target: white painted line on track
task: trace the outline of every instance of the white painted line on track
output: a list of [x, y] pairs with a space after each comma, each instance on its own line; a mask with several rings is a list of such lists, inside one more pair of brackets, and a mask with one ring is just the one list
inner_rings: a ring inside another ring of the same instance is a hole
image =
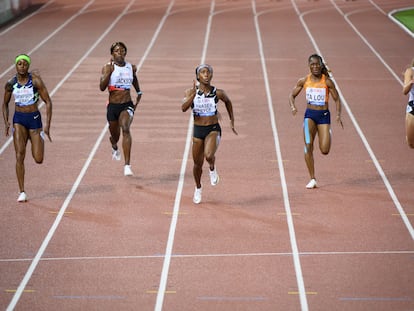
[[393, 10], [387, 14], [390, 19], [395, 23], [404, 31], [413, 38], [414, 38], [414, 33], [408, 29], [408, 28], [397, 19], [394, 16], [394, 14], [401, 11], [414, 9], [414, 7], [409, 7], [407, 8], [401, 9], [397, 9]]
[[[173, 247], [176, 228], [179, 213], [180, 205], [184, 183], [184, 178], [192, 140], [193, 119], [192, 115], [190, 115], [185, 147], [180, 171], [180, 175], [176, 193], [172, 217], [164, 259], [157, 296], [156, 302], [154, 310], [157, 311], [162, 311], [163, 303], [166, 291], [169, 269], [171, 261]], [[205, 60], [209, 39], [212, 20], [214, 14], [215, 0], [211, 1], [209, 16], [207, 24], [202, 53], [201, 62], [202, 64]]]
[[40, 8], [34, 12], [27, 16], [3, 30], [4, 31], [0, 32], [0, 36], [1, 36], [13, 29], [24, 22], [29, 19], [35, 15], [39, 13], [44, 9], [48, 7], [50, 4], [54, 2], [54, 0], [50, 0], [46, 3], [42, 4]]
[[[365, 136], [351, 110], [340, 88], [333, 75], [331, 75], [332, 80], [335, 82], [338, 92], [341, 98], [341, 101], [347, 112], [350, 118], [373, 162], [387, 189], [389, 194], [403, 221], [413, 240], [414, 240], [414, 229], [409, 220], [393, 189], [380, 164], [369, 144]], [[401, 81], [392, 69], [386, 63], [376, 51], [349, 20], [345, 14], [337, 7], [335, 3], [330, 0], [333, 5], [361, 38], [364, 42], [380, 60], [401, 85], [403, 85]], [[297, 7], [295, 1], [291, 0], [296, 12], [300, 18], [300, 20], [314, 47], [319, 55], [323, 56], [306, 23], [304, 20], [304, 16], [310, 12], [301, 13]]]
[[[85, 12], [85, 10], [96, 0], [91, 0], [76, 13], [68, 19], [61, 25], [51, 33], [27, 53], [29, 55], [37, 50], [44, 44], [61, 30], [72, 21], [79, 16]], [[13, 136], [11, 134], [10, 136], [3, 145], [0, 149], [0, 155], [3, 153], [13, 140]], [[56, 91], [60, 88], [63, 83], [70, 75], [68, 75], [49, 93], [52, 98]], [[6, 69], [3, 73], [0, 74], [0, 78], [4, 77], [6, 73], [15, 68], [15, 65], [11, 65], [10, 67]], [[39, 109], [41, 109], [45, 102], [41, 102], [38, 106]], [[80, 63], [74, 67], [70, 73], [74, 71]]]
[[[47, 247], [62, 219], [69, 204], [77, 190], [93, 158], [107, 131], [107, 125], [105, 125], [98, 138], [86, 161], [71, 190], [60, 209], [55, 220], [32, 261], [27, 271], [17, 289], [13, 297], [6, 310], [11, 311], [14, 309], [25, 289], [25, 288], [45, 251]], [[123, 16], [126, 15], [129, 9], [136, 0], [131, 0], [125, 8], [104, 32], [95, 42], [91, 47], [60, 82], [56, 87], [57, 90], [72, 74], [96, 47], [114, 27]], [[160, 22], [161, 26], [160, 25], [153, 37], [157, 37], [160, 29], [165, 20], [165, 18]], [[154, 43], [155, 39], [153, 38], [144, 56], [146, 56]], [[138, 70], [146, 58], [144, 57], [137, 68]], [[170, 8], [174, 1], [171, 1]]]
[[286, 185], [286, 180], [283, 163], [275, 116], [273, 108], [272, 100], [266, 64], [266, 59], [264, 54], [258, 17], [255, 0], [252, 0], [252, 7], [259, 49], [266, 92], [270, 118], [274, 140], [276, 156], [277, 156], [280, 177], [284, 201], [284, 205], [289, 232], [290, 241], [295, 272], [298, 289], [301, 308], [302, 311], [308, 311], [308, 306], [306, 294], [299, 253], [293, 221], [293, 217], [291, 211], [287, 183]]
[[[332, 78], [337, 86], [338, 92], [340, 95], [344, 105], [355, 127], [377, 170], [382, 179], [385, 186], [395, 206], [403, 221], [403, 222], [412, 238], [414, 241], [414, 229], [412, 225], [409, 220], [407, 215], [392, 187], [375, 154], [371, 148], [357, 121], [356, 120], [338, 85], [334, 79], [334, 76]], [[344, 14], [340, 8], [336, 4], [333, 0], [330, 0], [333, 5], [355, 32], [381, 62], [384, 66], [393, 76], [402, 87], [403, 83], [398, 76], [386, 62], [376, 50], [368, 41], [359, 31], [355, 25], [350, 21], [348, 17], [351, 13]]]
[[[297, 253], [301, 256], [354, 256], [365, 255], [369, 256], [382, 255], [414, 255], [414, 250], [411, 251], [407, 250], [385, 250], [381, 251], [334, 251], [304, 252]], [[44, 257], [39, 260], [44, 262], [53, 261], [87, 261], [94, 260], [92, 261], [105, 260], [126, 260], [149, 259], [160, 259], [166, 256], [159, 254], [153, 255], [139, 255], [107, 256], [74, 257]], [[246, 257], [277, 257], [292, 256], [293, 252], [279, 252], [271, 253], [265, 252], [267, 253], [227, 253], [205, 254], [171, 254], [171, 258], [181, 258], [185, 259], [188, 258], [192, 259], [197, 258], [211, 258]], [[16, 258], [14, 259], [0, 259], [0, 263], [13, 262], [25, 262], [32, 261], [34, 258]]]

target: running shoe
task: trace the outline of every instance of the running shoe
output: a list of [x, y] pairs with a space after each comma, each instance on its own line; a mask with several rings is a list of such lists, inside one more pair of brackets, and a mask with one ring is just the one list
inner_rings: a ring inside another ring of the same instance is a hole
[[116, 149], [116, 150], [112, 148], [112, 159], [115, 160], [120, 161], [121, 159], [121, 153], [119, 149]]
[[129, 165], [125, 165], [124, 168], [124, 175], [127, 176], [132, 176], [133, 174], [132, 169], [131, 171], [131, 166]]
[[199, 188], [196, 187], [194, 192], [193, 201], [195, 204], [199, 204], [201, 202], [202, 196], [202, 189], [201, 187]]
[[311, 179], [310, 181], [306, 186], [307, 189], [310, 189], [317, 188], [317, 184], [316, 179]]
[[209, 172], [210, 176], [210, 181], [212, 186], [214, 186], [218, 184], [219, 180], [219, 174], [218, 176], [217, 172], [215, 167], [213, 171], [210, 170]]
[[20, 193], [17, 200], [19, 202], [26, 202], [27, 200], [27, 194], [24, 192], [20, 192]]

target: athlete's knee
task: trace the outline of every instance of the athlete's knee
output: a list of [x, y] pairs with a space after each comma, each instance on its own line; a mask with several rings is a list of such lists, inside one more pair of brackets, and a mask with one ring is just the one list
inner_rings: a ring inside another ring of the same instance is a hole
[[202, 169], [203, 164], [201, 161], [201, 163], [198, 161], [194, 161], [193, 168], [195, 171], [201, 171]]
[[321, 150], [320, 150], [323, 155], [328, 155], [330, 150], [330, 148], [321, 148]]
[[311, 144], [305, 144], [304, 149], [304, 153], [305, 155], [312, 154], [313, 152], [313, 145]]
[[130, 133], [130, 129], [129, 125], [122, 125], [121, 127], [123, 136], [128, 136], [132, 135]]
[[23, 163], [25, 158], [25, 152], [19, 151], [17, 151], [16, 154], [16, 162], [19, 163]]
[[214, 161], [215, 159], [214, 153], [213, 152], [209, 152], [205, 154], [206, 161], [210, 163]]
[[38, 158], [35, 157], [34, 159], [36, 164], [42, 164], [44, 159], [42, 158], [44, 157]]

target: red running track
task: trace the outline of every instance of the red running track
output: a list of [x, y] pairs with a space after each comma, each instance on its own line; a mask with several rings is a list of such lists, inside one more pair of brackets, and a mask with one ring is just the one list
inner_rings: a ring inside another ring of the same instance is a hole
[[[199, 1], [193, 0], [34, 1], [40, 8], [24, 19], [0, 29], [0, 82], [2, 86], [14, 73], [13, 59], [16, 54], [26, 52], [32, 56], [32, 70], [38, 69], [52, 96], [54, 111], [51, 132], [53, 143], [47, 143], [45, 162], [40, 166], [35, 164], [28, 153], [26, 159], [26, 187], [30, 202], [18, 205], [13, 146], [0, 126], [1, 204], [0, 308], [10, 310], [296, 310], [404, 311], [414, 310], [413, 184], [414, 180], [413, 151], [406, 146], [404, 124], [406, 99], [402, 94], [402, 72], [413, 56], [414, 40], [386, 15], [390, 10], [412, 6], [409, 0], [304, 1], [234, 0]], [[203, 175], [204, 189], [202, 205], [192, 204], [193, 183], [190, 147], [191, 122], [189, 113], [182, 113], [180, 108], [184, 90], [192, 85], [194, 68], [204, 59], [215, 68], [213, 84], [225, 90], [233, 101], [238, 135], [232, 135], [225, 110], [221, 105], [223, 136], [217, 156], [217, 165], [221, 180], [216, 188], [209, 187], [207, 176]], [[307, 73], [307, 57], [314, 52], [322, 54], [332, 70], [344, 104], [344, 130], [332, 124], [333, 146], [327, 157], [315, 151], [316, 170], [320, 188], [312, 190], [305, 189], [308, 177], [304, 161], [301, 126], [304, 107], [304, 98], [297, 98], [298, 116], [291, 117], [287, 96], [298, 78]], [[113, 41], [124, 41], [128, 47], [127, 59], [138, 65], [140, 83], [144, 94], [132, 126], [133, 145], [132, 156], [133, 178], [123, 177], [121, 163], [111, 161], [105, 115], [107, 93], [99, 91], [98, 84], [102, 66], [109, 58], [109, 47]]]

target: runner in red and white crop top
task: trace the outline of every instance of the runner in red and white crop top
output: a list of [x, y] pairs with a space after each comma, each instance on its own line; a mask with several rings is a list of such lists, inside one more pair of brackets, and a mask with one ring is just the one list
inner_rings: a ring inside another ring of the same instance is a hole
[[130, 90], [134, 78], [133, 73], [133, 69], [131, 64], [127, 62], [125, 62], [124, 66], [118, 66], [115, 62], [113, 71], [111, 74], [109, 82], [108, 89], [110, 92], [116, 90]]
[[[107, 109], [107, 120], [109, 125], [110, 139], [112, 147], [112, 159], [117, 160], [121, 160], [121, 153], [118, 147], [118, 142], [122, 131], [123, 140], [122, 143], [125, 163], [124, 168], [124, 175], [127, 176], [133, 175], [130, 164], [130, 159], [132, 140], [130, 130], [136, 108], [140, 101], [142, 94], [136, 73], [137, 69], [136, 66], [126, 61], [127, 47], [123, 42], [116, 42], [112, 44], [110, 49], [111, 57], [110, 61], [103, 66], [100, 81], [100, 90], [104, 91], [108, 88], [109, 94]], [[131, 96], [131, 88], [133, 87], [137, 94], [136, 103], [133, 102]]]

